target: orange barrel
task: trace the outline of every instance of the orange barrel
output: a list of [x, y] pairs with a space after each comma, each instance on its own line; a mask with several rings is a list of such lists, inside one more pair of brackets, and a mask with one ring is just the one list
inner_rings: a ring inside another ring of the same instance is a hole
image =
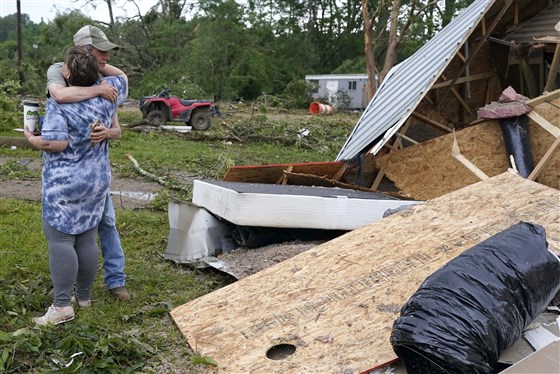
[[329, 105], [316, 102], [312, 102], [310, 105], [310, 110], [311, 114], [315, 115], [318, 114], [332, 114], [333, 112], [333, 107]]

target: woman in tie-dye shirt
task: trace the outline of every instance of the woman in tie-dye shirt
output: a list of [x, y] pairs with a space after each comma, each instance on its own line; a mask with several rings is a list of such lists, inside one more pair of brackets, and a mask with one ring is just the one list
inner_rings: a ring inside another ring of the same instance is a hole
[[[76, 286], [76, 298], [79, 306], [89, 306], [91, 287], [95, 277], [98, 259], [98, 250], [96, 238], [97, 227], [102, 217], [111, 179], [108, 155], [108, 145], [106, 140], [94, 144], [90, 138], [93, 123], [110, 128], [118, 107], [126, 97], [126, 79], [122, 76], [101, 78], [118, 89], [119, 94], [116, 103], [97, 97], [77, 103], [59, 104], [49, 98], [47, 102], [45, 119], [40, 136], [24, 131], [25, 136], [34, 147], [43, 151], [42, 202], [43, 230], [47, 239], [49, 252], [49, 264], [55, 292], [53, 304], [45, 315], [34, 319], [38, 325], [62, 323], [74, 319], [74, 312], [71, 302], [73, 286]], [[95, 57], [82, 47], [71, 47], [67, 52], [62, 72], [69, 84], [76, 86], [89, 86], [100, 83], [99, 70]]]

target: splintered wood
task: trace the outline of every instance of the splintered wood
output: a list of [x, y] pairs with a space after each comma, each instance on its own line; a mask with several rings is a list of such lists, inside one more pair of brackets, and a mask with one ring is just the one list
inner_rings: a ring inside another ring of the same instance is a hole
[[[393, 322], [397, 318], [401, 307], [429, 275], [465, 250], [520, 221], [528, 221], [545, 226], [550, 247], [560, 248], [560, 195], [559, 191], [506, 172], [375, 222], [309, 250], [285, 261], [176, 308], [171, 311], [172, 317], [194, 351], [199, 355], [210, 356], [218, 362], [217, 373], [356, 373], [365, 371], [396, 358], [389, 341]], [[284, 345], [293, 346], [295, 352], [284, 357], [267, 357], [267, 353]]]
[[255, 166], [238, 166], [229, 168], [223, 179], [225, 181], [255, 183], [268, 183], [272, 184], [277, 183], [278, 180], [284, 176], [284, 172], [289, 169], [291, 173], [308, 174], [312, 174], [326, 178], [332, 179], [345, 164], [341, 162], [314, 162], [312, 163], [280, 164], [276, 164]]
[[[383, 169], [387, 177], [393, 181], [402, 194], [417, 200], [428, 200], [445, 194], [479, 181], [479, 178], [452, 156], [454, 134], [449, 134], [415, 145], [376, 157], [377, 166]], [[461, 154], [485, 174], [489, 176], [495, 176], [506, 171], [510, 165], [499, 123], [495, 119], [455, 132]], [[556, 138], [530, 118], [529, 123], [529, 134], [531, 150], [535, 166], [542, 159]], [[556, 150], [540, 172], [536, 180], [540, 183], [553, 188], [560, 189], [560, 151]], [[556, 128], [560, 127], [560, 99], [549, 103], [541, 103], [534, 110], [545, 118]]]

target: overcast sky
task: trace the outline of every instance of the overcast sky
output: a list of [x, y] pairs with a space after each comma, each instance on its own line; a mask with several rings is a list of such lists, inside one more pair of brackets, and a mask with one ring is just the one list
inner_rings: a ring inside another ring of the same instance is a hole
[[[74, 2], [70, 0], [21, 0], [21, 12], [28, 14], [33, 22], [38, 23], [41, 21], [41, 16], [47, 22], [53, 20], [58, 12], [63, 13], [70, 9], [80, 9], [86, 15], [97, 21], [109, 22], [109, 13], [107, 7], [104, 2], [98, 1], [99, 5], [95, 11], [91, 6], [84, 7], [85, 1], [80, 1]], [[17, 9], [16, 0], [0, 0], [0, 16], [4, 16], [16, 13]], [[113, 10], [115, 17], [122, 16], [132, 16], [137, 14], [136, 8], [132, 5], [128, 5], [125, 9], [116, 6]], [[139, 0], [137, 2], [141, 9], [141, 13], [145, 14], [150, 7], [157, 3], [157, 0]]]

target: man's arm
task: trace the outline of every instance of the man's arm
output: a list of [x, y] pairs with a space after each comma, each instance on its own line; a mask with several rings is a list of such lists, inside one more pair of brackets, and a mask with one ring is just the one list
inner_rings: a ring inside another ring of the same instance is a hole
[[113, 102], [117, 99], [117, 93], [115, 88], [105, 82], [100, 83], [102, 84], [87, 87], [71, 86], [65, 86], [58, 84], [52, 84], [48, 86], [48, 89], [51, 97], [58, 103], [71, 103], [83, 101], [95, 97], [100, 96]]
[[[68, 86], [62, 74], [62, 63], [55, 63], [48, 68], [47, 75], [47, 90], [49, 95], [58, 103], [67, 103], [78, 102], [98, 96], [102, 97], [113, 102], [117, 100], [118, 93], [114, 87], [104, 82], [99, 85], [84, 87]], [[108, 75], [125, 75], [123, 71], [111, 65], [107, 65], [101, 73]]]
[[101, 70], [100, 68], [100, 73], [104, 76], [123, 76], [126, 82], [126, 88], [125, 99], [128, 95], [128, 78], [126, 74], [120, 69], [112, 65], [106, 64], [104, 68]]

